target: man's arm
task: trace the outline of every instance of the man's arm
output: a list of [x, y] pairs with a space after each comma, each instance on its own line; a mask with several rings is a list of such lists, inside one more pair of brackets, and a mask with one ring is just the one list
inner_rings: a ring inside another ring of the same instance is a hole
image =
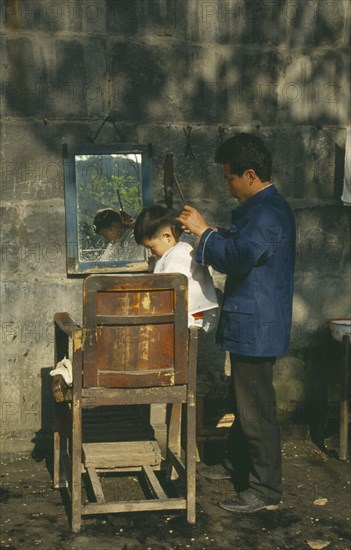
[[219, 231], [215, 232], [210, 229], [205, 230], [201, 236], [196, 258], [197, 261], [203, 264], [210, 265], [218, 271], [227, 274], [240, 276], [245, 274], [256, 265], [263, 263], [269, 259], [277, 250], [281, 235], [281, 224], [278, 216], [272, 216], [272, 212], [266, 210], [259, 213], [242, 228], [239, 233], [231, 233]]

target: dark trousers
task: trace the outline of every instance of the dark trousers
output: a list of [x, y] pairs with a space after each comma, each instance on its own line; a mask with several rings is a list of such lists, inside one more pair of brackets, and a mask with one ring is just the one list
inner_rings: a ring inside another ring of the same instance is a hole
[[273, 385], [273, 366], [275, 362], [275, 357], [256, 358], [230, 354], [231, 362], [232, 391], [234, 402], [234, 412], [236, 417], [229, 434], [228, 441], [228, 456], [238, 477], [238, 489], [242, 490], [248, 487], [259, 496], [263, 497], [273, 502], [279, 502], [281, 495], [281, 458], [280, 433], [276, 415], [276, 404], [275, 391]]

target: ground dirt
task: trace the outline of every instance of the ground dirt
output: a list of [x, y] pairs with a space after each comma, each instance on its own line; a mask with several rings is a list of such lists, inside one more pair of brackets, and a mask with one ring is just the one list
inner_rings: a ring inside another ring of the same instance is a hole
[[[262, 511], [247, 515], [230, 513], [218, 508], [218, 501], [231, 496], [234, 490], [230, 481], [213, 482], [197, 476], [197, 519], [195, 527], [187, 525], [182, 512], [148, 512], [100, 516], [83, 519], [82, 531], [78, 534], [71, 534], [64, 502], [64, 494], [53, 488], [50, 470], [50, 457], [35, 457], [23, 454], [10, 454], [1, 456], [1, 526], [0, 549], [40, 548], [47, 550], [140, 550], [201, 549], [236, 550], [262, 549], [297, 550], [311, 548], [312, 541], [321, 541], [319, 547], [344, 550], [350, 549], [351, 487], [350, 462], [326, 456], [306, 437], [294, 437], [283, 441], [283, 462], [284, 494], [280, 509], [276, 511]], [[131, 485], [136, 487], [137, 482], [135, 477]], [[327, 442], [328, 446], [338, 441]]]

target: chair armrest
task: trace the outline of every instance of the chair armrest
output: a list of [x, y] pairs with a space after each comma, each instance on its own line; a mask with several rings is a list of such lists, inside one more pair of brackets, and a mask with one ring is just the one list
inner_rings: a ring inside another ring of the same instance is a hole
[[200, 327], [196, 326], [190, 326], [188, 330], [189, 340], [189, 355], [188, 359], [189, 363], [189, 387], [196, 395], [196, 388], [197, 366], [198, 340], [200, 331]]
[[68, 336], [73, 339], [82, 339], [83, 330], [73, 319], [67, 312], [59, 312], [54, 315], [54, 322], [57, 327]]

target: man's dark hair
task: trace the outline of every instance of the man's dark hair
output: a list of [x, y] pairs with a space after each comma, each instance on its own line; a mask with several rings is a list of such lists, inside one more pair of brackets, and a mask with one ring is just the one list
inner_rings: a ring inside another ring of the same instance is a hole
[[101, 229], [110, 227], [114, 223], [118, 223], [123, 224], [120, 214], [115, 210], [111, 208], [106, 208], [98, 211], [94, 217], [93, 226], [95, 233], [98, 235]]
[[150, 207], [144, 209], [139, 215], [135, 223], [134, 232], [134, 237], [137, 244], [141, 245], [146, 238], [150, 239], [154, 237], [162, 228], [169, 227], [173, 228], [175, 237], [177, 240], [181, 233], [181, 229], [176, 219], [177, 213], [172, 209], [157, 205]]
[[219, 147], [216, 152], [215, 161], [222, 164], [229, 164], [232, 173], [241, 177], [245, 171], [249, 169], [253, 169], [261, 181], [269, 181], [271, 177], [272, 167], [272, 159], [271, 154], [261, 139], [254, 135], [246, 133], [238, 133], [224, 142]]

